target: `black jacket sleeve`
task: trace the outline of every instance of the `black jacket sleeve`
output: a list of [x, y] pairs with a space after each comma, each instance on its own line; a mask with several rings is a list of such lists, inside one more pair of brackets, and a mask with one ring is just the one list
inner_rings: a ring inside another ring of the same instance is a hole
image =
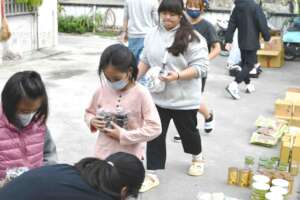
[[263, 37], [265, 41], [269, 41], [271, 37], [268, 26], [267, 20], [262, 10], [259, 6], [256, 6], [256, 15], [255, 13], [256, 18], [256, 22]]
[[226, 43], [232, 43], [233, 39], [233, 36], [235, 31], [237, 27], [237, 12], [235, 7], [234, 9], [230, 17], [230, 18], [227, 31], [226, 30], [226, 35], [225, 37]]

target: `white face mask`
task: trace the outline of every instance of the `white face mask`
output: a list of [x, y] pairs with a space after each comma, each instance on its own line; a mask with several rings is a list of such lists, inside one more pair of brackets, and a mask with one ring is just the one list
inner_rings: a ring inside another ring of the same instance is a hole
[[36, 113], [37, 112], [32, 112], [34, 113], [24, 114], [18, 114], [17, 116], [24, 128], [25, 127], [28, 125], [29, 125], [33, 118]]

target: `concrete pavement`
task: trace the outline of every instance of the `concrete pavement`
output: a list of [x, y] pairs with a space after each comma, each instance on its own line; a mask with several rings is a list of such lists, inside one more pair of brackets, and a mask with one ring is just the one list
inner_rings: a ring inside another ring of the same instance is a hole
[[[263, 73], [260, 78], [253, 81], [256, 86], [257, 90], [254, 94], [245, 94], [241, 89], [241, 100], [237, 101], [231, 99], [229, 95], [225, 93], [225, 87], [232, 79], [225, 70], [226, 58], [219, 57], [212, 62], [207, 85], [204, 97], [209, 107], [213, 109], [216, 117], [216, 130], [209, 136], [202, 134], [203, 151], [206, 162], [205, 174], [200, 177], [190, 177], [185, 174], [190, 163], [191, 157], [184, 154], [181, 145], [172, 142], [172, 138], [176, 131], [173, 123], [169, 129], [167, 144], [168, 151], [167, 170], [159, 172], [161, 185], [152, 191], [141, 195], [139, 199], [148, 200], [191, 200], [196, 199], [197, 193], [201, 191], [208, 192], [223, 192], [230, 196], [242, 199], [249, 199], [251, 190], [226, 185], [227, 171], [229, 166], [243, 167], [244, 157], [250, 155], [258, 157], [262, 155], [278, 155], [278, 148], [267, 148], [248, 144], [251, 134], [255, 130], [254, 121], [259, 115], [272, 116], [276, 99], [284, 96], [287, 87], [300, 87], [300, 62], [289, 62], [281, 69], [264, 69]], [[93, 155], [96, 136], [89, 133], [83, 119], [84, 111], [100, 82], [97, 73], [100, 54], [106, 46], [117, 41], [115, 40], [93, 36], [82, 36], [60, 35], [59, 40], [60, 46], [53, 50], [39, 56], [16, 63], [3, 64], [0, 68], [0, 87], [1, 91], [6, 80], [14, 73], [21, 70], [36, 70], [41, 74], [46, 84], [50, 101], [50, 116], [48, 124], [58, 148], [60, 162], [74, 163], [83, 157]], [[199, 116], [199, 127], [202, 127], [203, 118]], [[295, 195], [289, 199], [297, 199]]]

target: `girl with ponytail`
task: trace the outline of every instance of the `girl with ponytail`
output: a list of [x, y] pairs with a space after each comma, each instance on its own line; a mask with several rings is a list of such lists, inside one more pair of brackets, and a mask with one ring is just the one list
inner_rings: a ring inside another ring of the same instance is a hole
[[145, 142], [149, 141], [157, 137], [161, 131], [161, 126], [159, 116], [156, 107], [148, 90], [136, 82], [138, 73], [137, 63], [134, 56], [128, 48], [121, 44], [114, 44], [105, 49], [101, 56], [98, 72], [101, 81], [101, 85], [94, 95], [90, 104], [86, 110], [85, 115], [85, 120], [92, 133], [98, 132], [98, 137], [96, 145], [96, 156], [102, 160], [116, 152], [126, 152], [135, 155], [141, 159], [144, 157], [144, 150]]
[[173, 120], [182, 141], [184, 152], [191, 155], [192, 161], [186, 173], [192, 176], [199, 176], [203, 174], [204, 166], [202, 155], [202, 148], [200, 135], [197, 126], [197, 111], [201, 102], [201, 78], [203, 74], [207, 69], [208, 63], [208, 50], [206, 40], [199, 34], [195, 31], [189, 22], [184, 11], [184, 4], [182, 0], [162, 0], [158, 10], [160, 18], [160, 25], [156, 28], [149, 32], [145, 39], [144, 48], [139, 65], [139, 77], [141, 77], [150, 69], [148, 76], [155, 68], [159, 67], [162, 72], [156, 78], [165, 83], [164, 90], [156, 91], [152, 91], [152, 96], [157, 107], [160, 117], [162, 125], [162, 132], [159, 137], [147, 143], [147, 168], [148, 170], [141, 192], [147, 191], [159, 185], [159, 180], [155, 171], [165, 169], [167, 151], [166, 150], [166, 136], [170, 121]]

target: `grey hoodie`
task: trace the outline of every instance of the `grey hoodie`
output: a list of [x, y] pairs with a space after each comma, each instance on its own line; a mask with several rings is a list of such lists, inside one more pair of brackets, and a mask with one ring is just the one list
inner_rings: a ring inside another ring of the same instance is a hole
[[[190, 110], [199, 108], [201, 95], [201, 74], [207, 71], [208, 67], [208, 50], [206, 40], [199, 34], [195, 31], [201, 42], [195, 41], [191, 42], [185, 52], [177, 57], [168, 52], [166, 67], [167, 70], [179, 72], [184, 70], [189, 67], [193, 67], [197, 69], [199, 74], [197, 78], [190, 80], [183, 80], [168, 82], [164, 91], [160, 93], [152, 93], [155, 104], [163, 108], [179, 110]], [[150, 31], [145, 38], [144, 49], [141, 57], [141, 61], [149, 66], [149, 67], [162, 66], [163, 57], [167, 48], [171, 46], [174, 40], [176, 32], [179, 27], [178, 26], [168, 32], [163, 26], [158, 26]]]

